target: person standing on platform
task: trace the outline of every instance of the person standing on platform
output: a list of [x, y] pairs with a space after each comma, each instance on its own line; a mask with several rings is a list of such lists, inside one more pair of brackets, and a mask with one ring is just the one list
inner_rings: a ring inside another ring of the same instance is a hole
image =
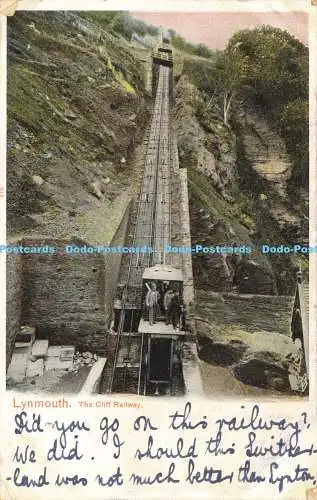
[[179, 329], [180, 316], [181, 312], [181, 303], [180, 296], [178, 291], [175, 291], [172, 296], [170, 305], [171, 315], [173, 327], [175, 329]]
[[151, 289], [147, 292], [146, 299], [146, 306], [148, 307], [149, 315], [149, 321], [150, 325], [152, 325], [156, 323], [156, 319], [158, 306], [158, 303], [160, 296], [159, 292], [157, 290], [156, 283], [152, 282], [154, 283], [151, 283]]
[[181, 298], [180, 305], [181, 303], [180, 308], [181, 315], [180, 324], [181, 330], [183, 331], [187, 330], [186, 329], [187, 309], [185, 301], [182, 299]]
[[171, 313], [171, 301], [174, 295], [172, 290], [170, 289], [169, 289], [165, 292], [164, 299], [164, 308], [165, 312], [166, 324], [168, 325], [170, 324], [172, 320]]

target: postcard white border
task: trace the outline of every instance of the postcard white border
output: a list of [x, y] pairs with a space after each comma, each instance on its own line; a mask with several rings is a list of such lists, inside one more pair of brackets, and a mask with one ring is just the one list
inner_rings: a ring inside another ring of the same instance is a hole
[[[184, 1], [180, 0], [155, 2], [155, 7], [147, 5], [142, 1], [120, 2], [113, 0], [106, 1], [91, 0], [88, 6], [85, 0], [43, 0], [38, 2], [32, 1], [22, 1], [18, 3], [18, 10], [106, 10], [149, 11], [227, 12], [231, 11], [244, 12], [265, 12], [276, 11], [280, 12], [301, 11], [310, 13], [310, 33], [309, 37], [310, 53], [310, 244], [317, 244], [316, 211], [317, 190], [316, 183], [317, 153], [316, 149], [317, 121], [317, 10], [304, 1], [267, 1], [259, 2], [255, 0], [246, 2], [226, 0], [216, 1]], [[317, 388], [316, 374], [317, 370], [317, 341], [316, 336], [317, 314], [317, 292], [316, 288], [317, 256], [310, 256], [310, 338], [312, 354], [310, 368], [310, 395], [309, 402], [302, 402], [303, 409], [310, 408], [311, 412], [316, 412]], [[0, 16], [0, 153], [0, 188], [6, 189], [6, 26], [6, 20], [5, 16]], [[6, 340], [5, 317], [5, 255], [0, 253], [0, 272], [2, 293], [0, 295], [0, 320], [1, 352], [2, 352], [0, 369], [1, 397], [6, 392], [5, 385], [5, 352]], [[6, 230], [5, 226], [6, 214], [6, 197], [0, 197], [0, 236], [1, 242], [6, 242]], [[277, 399], [271, 402], [265, 400], [265, 404], [282, 404], [284, 410], [291, 414], [299, 403]], [[204, 404], [209, 404], [207, 398], [203, 398]], [[0, 423], [1, 433], [3, 426], [3, 419]], [[216, 402], [210, 401], [211, 405]]]

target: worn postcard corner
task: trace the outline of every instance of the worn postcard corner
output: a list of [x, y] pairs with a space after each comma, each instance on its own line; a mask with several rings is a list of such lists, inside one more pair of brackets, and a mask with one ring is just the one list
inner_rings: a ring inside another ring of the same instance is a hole
[[13, 16], [15, 13], [16, 9], [18, 5], [18, 0], [0, 0], [0, 15], [11, 16]]

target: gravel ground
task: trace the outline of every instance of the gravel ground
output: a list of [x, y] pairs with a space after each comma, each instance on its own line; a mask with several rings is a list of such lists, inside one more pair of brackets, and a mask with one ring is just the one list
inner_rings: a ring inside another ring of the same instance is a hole
[[78, 370], [78, 373], [65, 372], [64, 370], [48, 370], [43, 376], [30, 379], [19, 384], [12, 385], [8, 382], [6, 388], [20, 392], [31, 392], [35, 394], [48, 393], [57, 394], [55, 393], [70, 394], [78, 393], [81, 389], [88, 375], [90, 368], [88, 367], [83, 367]]

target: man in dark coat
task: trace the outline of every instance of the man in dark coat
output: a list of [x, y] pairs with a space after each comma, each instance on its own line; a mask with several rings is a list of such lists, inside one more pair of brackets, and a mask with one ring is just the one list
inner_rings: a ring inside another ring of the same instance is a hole
[[175, 329], [179, 327], [180, 318], [181, 312], [181, 300], [178, 291], [175, 291], [171, 299], [170, 305], [171, 317], [174, 330]]

